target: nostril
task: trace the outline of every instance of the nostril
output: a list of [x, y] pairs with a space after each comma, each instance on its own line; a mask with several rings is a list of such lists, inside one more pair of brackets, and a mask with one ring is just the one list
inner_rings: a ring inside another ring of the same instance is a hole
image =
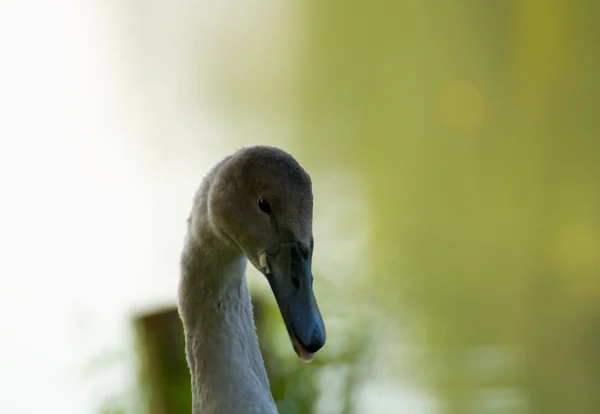
[[302, 257], [304, 260], [308, 260], [310, 257], [310, 249], [303, 245], [302, 243], [298, 242], [298, 247]]
[[299, 289], [299, 278], [295, 275], [293, 273], [292, 278], [292, 283], [296, 289]]

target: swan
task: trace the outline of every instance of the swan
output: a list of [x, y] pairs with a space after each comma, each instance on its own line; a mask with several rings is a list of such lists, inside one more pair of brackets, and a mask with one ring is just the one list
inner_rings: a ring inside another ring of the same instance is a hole
[[181, 270], [177, 303], [184, 330], [186, 357], [191, 376], [193, 414], [264, 414], [277, 413], [255, 331], [250, 294], [247, 286], [245, 273], [247, 260], [266, 277], [278, 305], [294, 351], [305, 362], [310, 362], [316, 352], [324, 346], [326, 338], [324, 323], [312, 289], [313, 280], [311, 265], [314, 242], [312, 232], [313, 196], [310, 176], [290, 154], [276, 147], [254, 146], [240, 149], [216, 164], [204, 178], [194, 198], [180, 263]]

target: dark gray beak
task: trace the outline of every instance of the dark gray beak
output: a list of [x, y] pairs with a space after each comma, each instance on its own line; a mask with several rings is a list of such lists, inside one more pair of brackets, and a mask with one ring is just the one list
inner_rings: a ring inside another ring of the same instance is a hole
[[312, 288], [313, 277], [311, 271], [311, 260], [312, 252], [303, 253], [298, 243], [288, 243], [269, 249], [262, 254], [260, 266], [268, 280], [277, 302], [294, 349], [300, 358], [306, 362], [310, 362], [314, 354], [324, 346], [326, 338], [325, 327]]

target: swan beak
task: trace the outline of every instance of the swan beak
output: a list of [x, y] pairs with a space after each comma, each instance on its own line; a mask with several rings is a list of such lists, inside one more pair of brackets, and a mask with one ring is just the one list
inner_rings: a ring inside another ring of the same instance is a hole
[[259, 263], [262, 271], [268, 280], [280, 310], [294, 349], [298, 356], [305, 362], [311, 362], [315, 353], [324, 346], [326, 338], [325, 327], [312, 288], [313, 277], [311, 270], [311, 253], [307, 258], [303, 255], [298, 243], [287, 243], [268, 250], [259, 255]]

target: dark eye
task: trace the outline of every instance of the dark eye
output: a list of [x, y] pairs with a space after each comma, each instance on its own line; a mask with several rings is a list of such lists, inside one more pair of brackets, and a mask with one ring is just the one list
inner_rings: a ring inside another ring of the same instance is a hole
[[266, 213], [270, 213], [272, 210], [271, 211], [271, 206], [268, 201], [262, 198], [259, 198], [258, 203], [258, 205], [261, 210]]

